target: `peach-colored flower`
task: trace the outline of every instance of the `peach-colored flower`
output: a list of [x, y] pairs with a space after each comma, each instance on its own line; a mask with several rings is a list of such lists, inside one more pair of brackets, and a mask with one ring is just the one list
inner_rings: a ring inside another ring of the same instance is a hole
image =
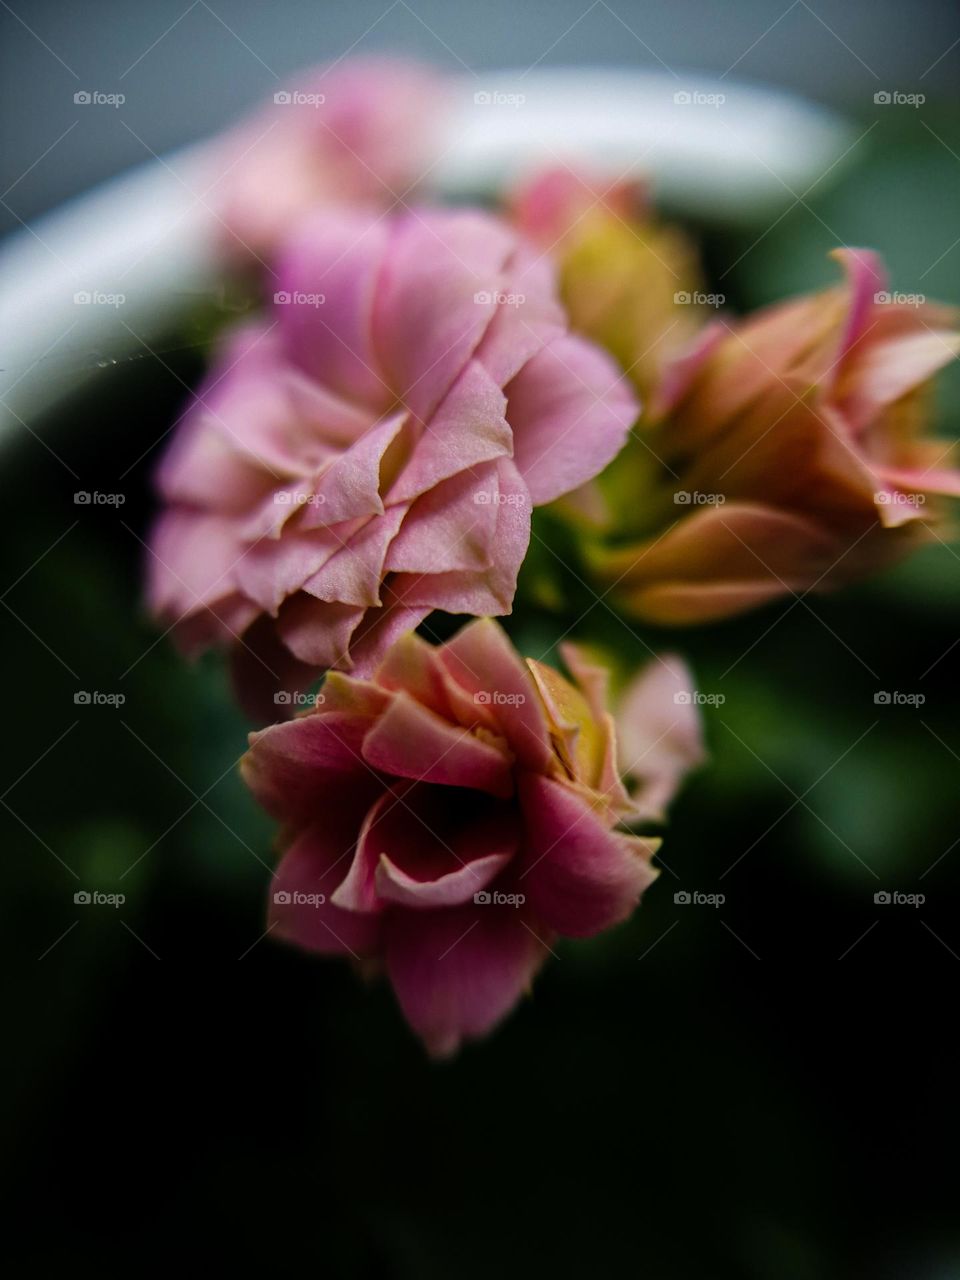
[[945, 308], [889, 292], [879, 258], [866, 250], [836, 251], [846, 273], [846, 284], [771, 307], [734, 326], [715, 321], [664, 377], [642, 433], [646, 450], [642, 470], [632, 456], [612, 468], [619, 497], [618, 545], [607, 544], [592, 557], [601, 580], [628, 613], [662, 624], [696, 623], [731, 615], [787, 593], [836, 587], [900, 557], [932, 533], [941, 513], [935, 495], [960, 495], [953, 445], [926, 437], [928, 385], [933, 374], [960, 352], [955, 314]]
[[515, 224], [558, 261], [561, 295], [573, 329], [598, 342], [616, 357], [645, 402], [670, 358], [684, 347], [705, 322], [701, 274], [694, 245], [678, 227], [657, 220], [650, 207], [644, 186], [634, 182], [610, 182], [585, 173], [559, 168], [544, 171], [519, 188], [512, 197], [511, 210]]
[[[368, 680], [329, 674], [315, 710], [252, 735], [242, 774], [259, 800], [283, 825], [285, 851], [272, 883], [269, 922], [277, 935], [309, 950], [351, 957], [366, 970], [384, 968], [409, 1023], [435, 1056], [453, 1053], [462, 1041], [483, 1036], [510, 1011], [533, 978], [558, 935], [586, 938], [627, 919], [656, 874], [650, 862], [659, 842], [633, 834], [623, 825], [660, 815], [688, 769], [702, 759], [698, 718], [685, 669], [675, 658], [652, 666], [627, 690], [621, 705], [623, 755], [606, 701], [606, 670], [571, 645], [563, 653], [574, 682], [547, 666], [520, 657], [496, 622], [481, 619], [466, 626], [446, 644], [434, 648], [411, 632], [400, 637]], [[620, 775], [631, 777], [636, 789], [628, 795]]]

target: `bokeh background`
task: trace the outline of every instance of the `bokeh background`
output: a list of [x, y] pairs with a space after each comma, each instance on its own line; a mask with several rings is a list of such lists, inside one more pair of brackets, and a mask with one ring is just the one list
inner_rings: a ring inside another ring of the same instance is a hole
[[[348, 1278], [637, 1274], [655, 1280], [955, 1280], [960, 1274], [956, 1192], [956, 1030], [960, 966], [960, 737], [956, 674], [960, 645], [959, 548], [936, 543], [903, 567], [836, 597], [791, 599], [739, 620], [686, 634], [631, 628], [589, 595], [570, 603], [577, 636], [605, 641], [623, 662], [642, 661], [649, 649], [682, 648], [715, 704], [703, 710], [712, 758], [675, 805], [660, 879], [631, 923], [595, 942], [561, 945], [530, 998], [496, 1036], [445, 1066], [428, 1065], [381, 987], [364, 988], [345, 967], [293, 954], [263, 936], [272, 833], [235, 774], [246, 731], [215, 658], [187, 668], [142, 616], [139, 589], [157, 448], [203, 367], [205, 321], [188, 316], [154, 358], [109, 363], [74, 401], [3, 445], [0, 622], [4, 659], [2, 931], [10, 953], [4, 1112], [9, 1253], [21, 1263], [69, 1265], [213, 1231], [221, 1249]], [[66, 3], [0, 3], [4, 226], [17, 227], [148, 154], [113, 112], [78, 120], [71, 98], [78, 85], [128, 93], [122, 120], [158, 154], [225, 125], [292, 69], [354, 50], [414, 53], [452, 71], [533, 64], [697, 68], [785, 86], [840, 110], [863, 140], [839, 172], [781, 215], [734, 227], [693, 221], [711, 281], [738, 311], [832, 278], [824, 255], [838, 243], [869, 244], [885, 253], [896, 288], [960, 303], [960, 18], [953, 3], [698, 2], [408, 3]], [[557, 638], [556, 619], [523, 609], [512, 622], [519, 646], [538, 656]], [[943, 431], [960, 435], [960, 386], [954, 370], [938, 384]], [[926, 95], [921, 109], [875, 107], [879, 88]], [[78, 489], [124, 493], [122, 507], [75, 507]], [[81, 889], [126, 895], [122, 907], [75, 905]], [[123, 706], [76, 705], [79, 690], [123, 694]], [[675, 892], [724, 894], [720, 907], [677, 904]], [[921, 906], [877, 904], [876, 892], [925, 895]], [[921, 705], [876, 703], [879, 691], [922, 696]]]

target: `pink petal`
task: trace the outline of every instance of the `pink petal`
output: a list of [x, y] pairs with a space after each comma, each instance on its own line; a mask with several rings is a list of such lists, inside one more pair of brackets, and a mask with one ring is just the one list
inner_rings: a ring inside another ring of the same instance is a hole
[[549, 768], [553, 759], [547, 723], [530, 673], [500, 626], [489, 619], [481, 619], [465, 626], [439, 650], [440, 660], [454, 682], [468, 694], [479, 711], [495, 708], [495, 722], [523, 767], [542, 771]]
[[631, 682], [622, 694], [617, 711], [620, 772], [638, 785], [633, 797], [637, 816], [659, 821], [665, 817], [665, 810], [688, 772], [706, 759], [700, 714], [693, 698], [694, 686], [691, 674], [685, 663], [675, 655], [663, 655], [650, 662]]
[[237, 536], [235, 522], [228, 516], [203, 513], [175, 507], [162, 514], [151, 532], [147, 564], [148, 582], [147, 592], [150, 609], [171, 618], [203, 609], [234, 594], [237, 583], [237, 564], [243, 553], [243, 545]]
[[363, 527], [349, 539], [344, 547], [333, 555], [319, 571], [303, 583], [303, 591], [321, 600], [365, 607], [377, 607], [380, 602], [380, 589], [386, 570], [385, 560], [406, 515], [406, 507], [398, 506], [388, 509], [384, 515], [371, 517]]
[[329, 526], [356, 517], [382, 513], [384, 508], [381, 496], [381, 468], [387, 451], [397, 439], [406, 421], [404, 413], [395, 413], [371, 428], [328, 466], [315, 485], [315, 500], [305, 512], [305, 527]]
[[527, 482], [535, 506], [549, 502], [597, 475], [622, 448], [640, 409], [626, 379], [609, 356], [581, 338], [568, 336], [556, 340], [529, 361], [507, 388], [508, 402], [507, 415], [514, 432], [516, 466]]
[[357, 714], [312, 712], [287, 722], [274, 725], [250, 736], [250, 748], [241, 763], [242, 776], [261, 805], [272, 815], [288, 823], [301, 825], [306, 821], [318, 820], [335, 812], [348, 811], [355, 818], [358, 831], [362, 815], [382, 788], [382, 782], [363, 759], [362, 744], [371, 722], [369, 717]]
[[397, 575], [392, 575], [386, 579], [381, 592], [381, 608], [367, 610], [364, 618], [351, 639], [350, 654], [351, 670], [358, 676], [371, 676], [395, 641], [404, 634], [415, 629], [430, 612], [431, 608], [407, 603], [398, 585]]
[[547, 939], [541, 941], [523, 919], [520, 911], [515, 907], [471, 904], [426, 912], [402, 911], [390, 912], [385, 921], [386, 968], [405, 1017], [432, 1055], [443, 1058], [456, 1052], [462, 1041], [483, 1037], [513, 1008], [545, 958]]
[[396, 578], [397, 587], [411, 605], [481, 616], [509, 613], [512, 608], [518, 573], [529, 543], [531, 508], [530, 498], [525, 483], [509, 460], [501, 459], [496, 465], [497, 490], [490, 489], [491, 497], [496, 498], [497, 522], [490, 550], [491, 566], [487, 569], [475, 571], [461, 570], [414, 575], [398, 574]]
[[484, 366], [499, 385], [504, 386], [546, 345], [566, 332], [566, 316], [557, 296], [556, 268], [547, 255], [535, 251], [524, 245], [519, 245], [510, 260], [507, 279], [501, 290], [502, 299], [476, 352], [475, 359]]
[[390, 491], [390, 501], [407, 501], [431, 490], [443, 480], [495, 459], [511, 455], [513, 448], [513, 435], [505, 416], [506, 399], [500, 386], [478, 362], [472, 360], [466, 366], [430, 421], [416, 445], [410, 460]]
[[262, 536], [244, 549], [233, 571], [242, 590], [265, 611], [275, 616], [285, 600], [296, 592], [336, 554], [347, 545], [350, 537], [360, 527], [360, 522], [346, 522], [344, 526], [306, 530], [292, 524], [285, 528], [280, 538]]
[[502, 749], [466, 730], [453, 726], [414, 700], [401, 690], [395, 696], [390, 706], [368, 732], [363, 745], [363, 755], [369, 766], [395, 776], [486, 791], [498, 796], [509, 796], [513, 789], [510, 757]]
[[519, 787], [527, 831], [523, 870], [517, 882], [537, 916], [557, 932], [570, 936], [590, 936], [623, 920], [633, 912], [644, 889], [657, 877], [649, 861], [657, 845], [611, 830], [596, 810], [564, 783], [530, 774], [522, 776]]
[[849, 294], [849, 307], [838, 350], [834, 354], [834, 376], [839, 377], [844, 359], [853, 352], [870, 327], [875, 307], [875, 295], [886, 288], [886, 273], [880, 255], [870, 250], [841, 248], [832, 251], [831, 256], [841, 263], [846, 275]]
[[378, 946], [380, 927], [376, 916], [343, 910], [331, 902], [332, 895], [343, 874], [356, 838], [356, 831], [328, 816], [300, 833], [281, 861], [271, 882], [268, 918], [270, 932], [290, 942], [313, 951], [329, 954], [348, 954], [357, 959], [374, 953]]
[[307, 372], [338, 395], [373, 408], [383, 408], [393, 400], [388, 380], [382, 375], [372, 334], [373, 311], [381, 290], [381, 275], [390, 237], [389, 223], [358, 211], [346, 213], [327, 210], [306, 221], [289, 243], [279, 267], [278, 293], [292, 297], [300, 293], [324, 298], [318, 305], [292, 302], [276, 304], [273, 318], [279, 322], [287, 348]]
[[365, 608], [346, 604], [322, 601], [304, 592], [299, 592], [286, 601], [278, 616], [277, 627], [282, 641], [299, 660], [321, 670], [337, 667], [347, 670], [350, 666], [349, 654], [351, 638], [365, 616]]
[[403, 406], [422, 422], [426, 423], [471, 357], [496, 309], [494, 298], [500, 286], [502, 270], [517, 242], [507, 226], [489, 215], [473, 211], [417, 210], [393, 222], [390, 248], [378, 286], [373, 332], [375, 349], [381, 354], [387, 380]]
[[498, 520], [497, 498], [500, 492], [495, 464], [483, 464], [441, 482], [414, 502], [402, 527], [390, 547], [386, 567], [395, 571], [419, 574], [466, 570], [487, 570], [491, 565]]
[[376, 670], [374, 677], [377, 686], [392, 691], [403, 689], [420, 703], [444, 718], [452, 718], [450, 703], [446, 692], [444, 671], [436, 647], [428, 643], [414, 632], [408, 631], [393, 644]]

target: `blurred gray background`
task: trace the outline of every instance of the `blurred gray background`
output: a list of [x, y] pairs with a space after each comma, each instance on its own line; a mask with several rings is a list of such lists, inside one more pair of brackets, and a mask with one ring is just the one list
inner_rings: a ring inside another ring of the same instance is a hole
[[[720, 0], [427, 0], [152, 0], [144, 4], [123, 0], [0, 0], [0, 65], [2, 69], [0, 231], [9, 231], [106, 177], [222, 127], [298, 68], [354, 52], [398, 52], [421, 57], [453, 72], [481, 73], [488, 68], [586, 64], [700, 70], [775, 84], [860, 115], [876, 90], [922, 91], [930, 97], [955, 97], [960, 57], [960, 10], [954, 0]], [[125, 94], [123, 109], [78, 107], [73, 95], [80, 90]]]

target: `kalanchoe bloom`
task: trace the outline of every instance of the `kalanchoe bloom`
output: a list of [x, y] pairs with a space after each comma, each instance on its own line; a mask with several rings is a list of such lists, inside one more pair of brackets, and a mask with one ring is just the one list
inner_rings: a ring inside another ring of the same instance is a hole
[[313, 69], [291, 80], [266, 104], [212, 148], [208, 158], [209, 188], [205, 198], [219, 217], [224, 250], [232, 257], [268, 256], [300, 217], [321, 205], [365, 203], [385, 208], [396, 206], [429, 171], [439, 151], [437, 133], [447, 95], [447, 81], [424, 65], [386, 58], [348, 59], [326, 70]]
[[611, 350], [646, 401], [670, 357], [681, 350], [704, 324], [706, 314], [699, 266], [695, 248], [680, 228], [658, 221], [649, 206], [644, 186], [635, 182], [613, 181], [559, 167], [539, 174], [514, 194], [511, 211], [516, 224], [559, 263], [561, 294], [572, 328]]
[[[617, 763], [615, 723], [605, 707], [606, 673], [570, 645], [564, 655], [576, 683], [534, 660], [524, 663], [495, 621], [473, 621], [439, 648], [408, 632], [393, 645], [369, 681], [331, 673], [315, 711], [254, 734], [241, 770], [260, 803], [282, 823], [285, 850], [271, 886], [269, 920], [274, 934], [311, 951], [350, 957], [366, 972], [384, 969], [410, 1025], [435, 1056], [451, 1055], [463, 1041], [483, 1036], [508, 1013], [528, 986], [558, 935], [588, 937], [627, 919], [657, 872], [649, 864], [658, 842], [632, 834], [623, 825], [662, 810], [686, 769], [702, 757], [695, 709], [675, 691], [690, 688], [683, 668], [672, 659], [660, 677], [645, 674], [625, 698], [633, 725], [635, 758]], [[621, 771], [639, 784], [633, 797], [621, 785]]]
[[619, 533], [635, 535], [629, 544], [603, 548], [593, 559], [601, 579], [629, 613], [665, 624], [696, 623], [731, 615], [787, 593], [834, 588], [897, 559], [932, 533], [940, 514], [935, 495], [960, 496], [960, 477], [952, 444], [925, 437], [928, 385], [933, 374], [960, 351], [954, 312], [888, 292], [879, 258], [863, 249], [836, 252], [846, 271], [846, 284], [763, 310], [734, 328], [718, 321], [665, 377], [649, 415], [647, 464], [618, 475]]
[[152, 536], [151, 605], [188, 652], [221, 642], [234, 648], [239, 689], [256, 714], [275, 719], [274, 697], [303, 687], [331, 666], [367, 675], [396, 634], [414, 627], [434, 609], [477, 616], [510, 613], [518, 570], [528, 546], [531, 506], [551, 501], [595, 475], [620, 450], [638, 407], [608, 354], [568, 332], [550, 267], [503, 222], [480, 212], [423, 210], [398, 216], [324, 215], [304, 226], [280, 262], [280, 290], [270, 316], [232, 335], [190, 409], [160, 470], [160, 490], [168, 506]]

